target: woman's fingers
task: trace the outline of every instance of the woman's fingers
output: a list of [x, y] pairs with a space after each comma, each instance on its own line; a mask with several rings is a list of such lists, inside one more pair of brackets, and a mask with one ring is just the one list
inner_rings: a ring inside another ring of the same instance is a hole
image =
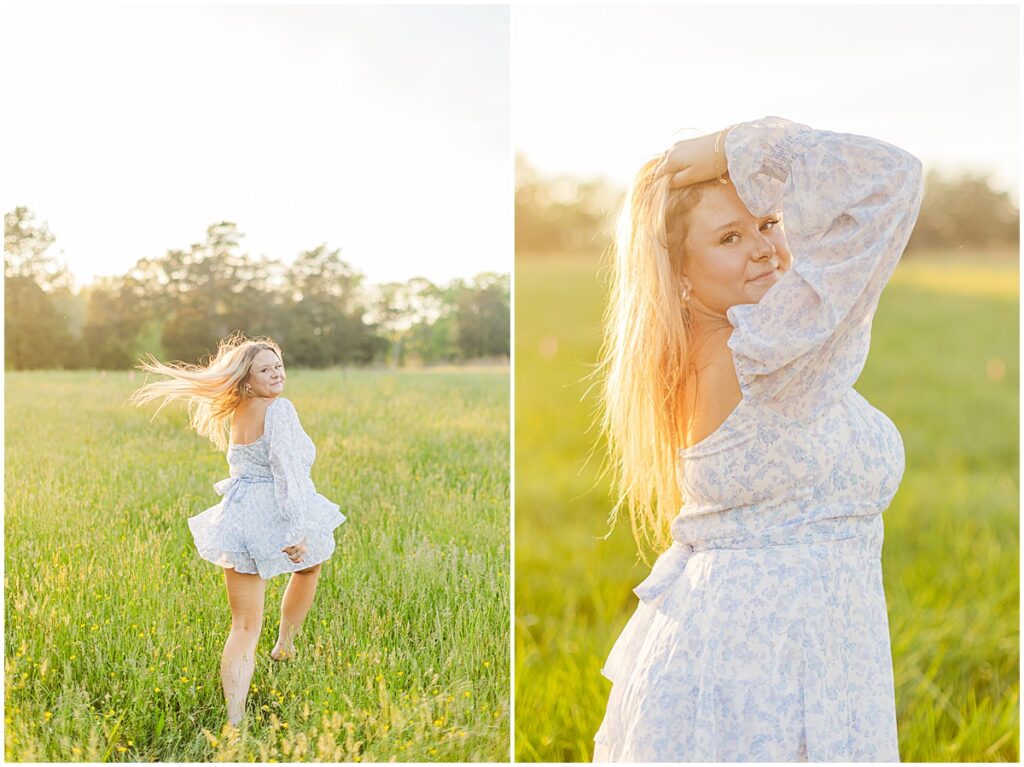
[[656, 177], [663, 175], [671, 175], [687, 169], [690, 164], [687, 158], [681, 157], [673, 150], [669, 150], [665, 155], [657, 167], [655, 173]]
[[669, 176], [669, 186], [674, 189], [708, 180], [719, 174], [715, 164], [716, 158], [715, 144], [716, 134], [709, 135], [677, 142], [663, 157], [657, 168], [657, 174]]
[[656, 177], [663, 175], [667, 175], [669, 179], [669, 187], [673, 189], [679, 188], [687, 185], [693, 182], [693, 174], [690, 166], [673, 166], [663, 162], [656, 173]]
[[672, 189], [676, 189], [684, 187], [691, 183], [689, 171], [685, 170], [673, 174], [669, 181], [669, 187]]

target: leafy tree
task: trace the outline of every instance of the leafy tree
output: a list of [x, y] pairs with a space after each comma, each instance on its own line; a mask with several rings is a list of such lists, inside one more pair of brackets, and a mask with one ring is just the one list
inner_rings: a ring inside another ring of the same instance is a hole
[[453, 304], [450, 299], [451, 291], [444, 287], [440, 287], [425, 278], [418, 277], [410, 280], [404, 285], [401, 292], [406, 326], [402, 333], [403, 361], [424, 364], [431, 364], [456, 359], [459, 351], [454, 342]]
[[[184, 249], [171, 249], [161, 257], [141, 259], [123, 275], [103, 278], [73, 296], [67, 289], [71, 276], [47, 254], [54, 241], [47, 228], [34, 226], [29, 211], [20, 207], [6, 217], [7, 360], [10, 368], [69, 366], [128, 368], [146, 351], [164, 359], [198, 361], [215, 351], [218, 340], [235, 331], [273, 337], [282, 344], [290, 364], [310, 367], [377, 362], [426, 364], [509, 353], [509, 276], [480, 274], [471, 285], [459, 279], [441, 287], [423, 278], [377, 286], [364, 285], [364, 277], [341, 258], [341, 251], [322, 245], [303, 252], [289, 265], [265, 258], [253, 259], [240, 250], [242, 235], [231, 221], [209, 226], [205, 241]], [[69, 323], [81, 332], [68, 333]]]
[[614, 218], [623, 197], [623, 191], [603, 178], [580, 179], [569, 176], [545, 177], [530, 165], [524, 156], [518, 155], [516, 159], [515, 220], [515, 245], [517, 252], [602, 252], [612, 239], [614, 231]]
[[247, 256], [238, 252], [241, 235], [233, 222], [221, 222], [208, 227], [206, 242], [192, 245], [188, 251], [170, 250], [161, 263], [170, 312], [163, 329], [163, 344], [168, 355], [174, 359], [193, 360], [215, 353], [218, 341], [239, 329], [246, 318], [241, 310], [241, 294], [249, 289], [244, 278], [251, 276], [252, 265]]
[[28, 208], [20, 206], [5, 214], [5, 249], [4, 253], [5, 297], [5, 361], [9, 369], [64, 367], [74, 363], [75, 347], [67, 315], [59, 310], [60, 301], [68, 299], [72, 282], [69, 272], [50, 255], [49, 250], [55, 239], [46, 224], [36, 225], [34, 215]]
[[289, 299], [286, 328], [279, 342], [288, 344], [288, 355], [300, 364], [318, 367], [334, 364], [368, 361], [374, 355], [373, 329], [362, 320], [361, 293], [362, 276], [340, 257], [340, 249], [329, 250], [325, 243], [311, 250], [302, 252], [288, 270], [286, 283]]
[[926, 174], [924, 199], [908, 249], [945, 248], [968, 246], [972, 248], [1015, 247], [1019, 246], [1019, 210], [1012, 202], [1007, 192], [994, 189], [985, 175], [967, 174], [954, 178], [944, 176], [933, 170]]
[[470, 359], [488, 356], [508, 356], [510, 352], [510, 284], [508, 276], [491, 273], [483, 273], [475, 277], [472, 285], [458, 287], [455, 308], [456, 343], [462, 359]]

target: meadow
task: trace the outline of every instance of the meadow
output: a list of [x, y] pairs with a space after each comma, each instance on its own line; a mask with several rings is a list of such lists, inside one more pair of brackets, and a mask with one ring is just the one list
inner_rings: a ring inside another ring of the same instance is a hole
[[[875, 321], [871, 354], [856, 389], [898, 425], [906, 447], [907, 467], [901, 489], [885, 515], [883, 566], [893, 653], [901, 761], [1017, 761], [1019, 757], [1018, 260], [951, 253], [904, 259], [882, 297]], [[589, 428], [595, 403], [585, 381], [599, 349], [604, 286], [596, 256], [520, 256], [516, 266], [515, 558], [516, 562], [515, 749], [518, 761], [589, 761], [611, 684], [599, 674], [608, 651], [637, 603], [631, 589], [648, 574], [624, 520], [609, 532], [609, 484], [600, 478], [601, 449], [587, 462], [596, 435]]]
[[286, 391], [319, 452], [312, 474], [319, 492], [338, 503], [349, 520], [336, 530], [337, 550], [323, 568], [315, 601], [296, 643], [297, 659], [280, 665], [271, 661], [287, 575], [268, 580], [263, 627], [243, 731], [232, 738], [227, 732], [218, 664], [231, 622], [221, 569], [198, 558], [185, 519], [220, 501], [211, 484], [227, 476], [225, 456], [189, 430], [184, 408], [171, 405], [151, 421], [156, 404], [135, 410], [126, 399], [143, 378], [126, 372], [25, 372], [6, 375], [5, 556], [5, 756], [8, 761], [267, 761], [509, 761], [509, 374], [507, 368], [432, 371], [290, 370]]

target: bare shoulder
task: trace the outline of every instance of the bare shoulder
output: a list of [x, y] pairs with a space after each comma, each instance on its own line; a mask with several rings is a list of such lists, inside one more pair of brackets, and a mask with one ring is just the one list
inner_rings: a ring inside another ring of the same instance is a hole
[[234, 444], [248, 444], [256, 441], [263, 435], [266, 415], [270, 403], [254, 398], [239, 406], [232, 415], [231, 424], [231, 439]]
[[702, 346], [697, 365], [694, 385], [690, 390], [694, 392], [692, 417], [687, 434], [686, 445], [691, 446], [713, 434], [728, 417], [741, 401], [742, 393], [736, 372], [731, 349], [727, 345], [729, 334], [721, 334]]

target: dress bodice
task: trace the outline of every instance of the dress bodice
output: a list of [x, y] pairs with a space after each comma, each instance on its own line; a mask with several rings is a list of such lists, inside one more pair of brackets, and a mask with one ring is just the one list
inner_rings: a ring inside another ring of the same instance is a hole
[[680, 451], [679, 479], [684, 505], [672, 526], [673, 539], [685, 543], [709, 539], [733, 538], [830, 518], [879, 514], [891, 503], [902, 478], [905, 465], [903, 442], [893, 422], [851, 387], [833, 406], [804, 421], [794, 420], [777, 412], [742, 401], [717, 431], [693, 447]]
[[308, 524], [311, 506], [328, 504], [337, 508], [335, 504], [317, 493], [311, 478], [311, 468], [316, 456], [315, 445], [303, 429], [293, 404], [284, 397], [277, 397], [268, 406], [265, 415], [263, 436], [250, 443], [229, 445], [227, 456], [230, 476], [214, 485], [217, 492], [232, 500], [241, 499], [245, 484], [264, 481], [273, 483], [276, 497], [282, 514], [289, 522], [288, 537], [290, 544], [302, 539]]
[[[231, 477], [258, 476], [272, 478], [270, 449], [267, 440], [266, 432], [260, 438], [250, 443], [229, 445], [226, 456]], [[315, 445], [305, 432], [295, 434], [295, 439], [281, 449], [294, 450], [294, 455], [301, 464], [311, 468], [315, 460], [316, 454]]]

